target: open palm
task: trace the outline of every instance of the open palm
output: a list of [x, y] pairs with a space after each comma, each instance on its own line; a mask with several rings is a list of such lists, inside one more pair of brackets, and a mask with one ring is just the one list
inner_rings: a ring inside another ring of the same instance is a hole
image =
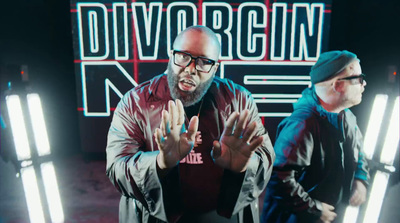
[[256, 130], [256, 122], [253, 122], [247, 125], [247, 121], [249, 114], [249, 110], [245, 110], [240, 114], [237, 112], [232, 113], [228, 119], [225, 125], [224, 130], [221, 137], [219, 141], [214, 141], [213, 146], [212, 156], [215, 163], [225, 169], [228, 169], [235, 172], [244, 172], [247, 168], [248, 163], [255, 149], [261, 145], [263, 141], [263, 137], [254, 137]]
[[160, 153], [157, 159], [158, 164], [161, 169], [166, 169], [171, 168], [178, 164], [180, 160], [184, 158], [192, 149], [194, 147], [198, 125], [198, 117], [194, 116], [190, 121], [188, 131], [186, 131], [184, 123], [184, 110], [181, 101], [177, 99], [175, 104], [173, 101], [169, 101], [168, 106], [168, 111], [164, 110], [162, 112], [162, 120], [159, 128], [156, 129], [154, 134]]

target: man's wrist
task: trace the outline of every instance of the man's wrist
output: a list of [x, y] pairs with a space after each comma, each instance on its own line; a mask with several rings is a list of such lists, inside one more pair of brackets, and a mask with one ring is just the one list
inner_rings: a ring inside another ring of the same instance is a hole
[[161, 178], [165, 177], [172, 168], [168, 168], [164, 161], [163, 155], [160, 153], [159, 153], [156, 158], [156, 163], [157, 171], [159, 178]]

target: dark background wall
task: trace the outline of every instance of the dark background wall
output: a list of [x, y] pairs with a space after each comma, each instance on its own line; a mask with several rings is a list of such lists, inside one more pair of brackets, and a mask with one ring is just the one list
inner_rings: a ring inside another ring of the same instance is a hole
[[[6, 1], [1, 4], [0, 23], [0, 65], [4, 67], [10, 64], [28, 65], [30, 81], [33, 88], [41, 95], [53, 153], [63, 155], [79, 153], [82, 151], [80, 147], [79, 128], [77, 112], [71, 28], [70, 11], [70, 5], [68, 0], [58, 1], [45, 0], [33, 1], [23, 0], [25, 1]], [[358, 117], [360, 128], [365, 131], [370, 108], [373, 98], [376, 93], [387, 91], [387, 66], [392, 65], [400, 66], [400, 15], [400, 2], [395, 0], [387, 1], [359, 0], [342, 1], [333, 0], [329, 45], [329, 49], [333, 50], [337, 49], [341, 50], [346, 49], [356, 53], [361, 60], [363, 71], [368, 76], [366, 89], [363, 103], [351, 109]], [[5, 74], [1, 73], [1, 92], [4, 92], [8, 78]]]

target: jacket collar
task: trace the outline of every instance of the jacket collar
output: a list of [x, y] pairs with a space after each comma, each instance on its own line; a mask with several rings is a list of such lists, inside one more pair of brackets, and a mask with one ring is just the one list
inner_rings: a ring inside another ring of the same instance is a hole
[[152, 97], [157, 100], [172, 100], [168, 84], [167, 75], [166, 73], [158, 75], [150, 80], [149, 89], [148, 100]]
[[322, 106], [315, 92], [315, 89], [313, 85], [311, 88], [308, 88], [304, 90], [303, 89], [302, 96], [296, 104], [294, 104], [294, 110], [301, 109], [306, 109], [311, 110], [316, 114], [322, 118], [327, 119], [329, 123], [333, 125], [336, 129], [342, 133], [341, 135], [342, 139], [341, 142], [344, 138], [344, 127], [343, 123], [345, 122], [345, 114], [346, 110], [344, 110], [338, 113], [334, 113], [326, 111]]

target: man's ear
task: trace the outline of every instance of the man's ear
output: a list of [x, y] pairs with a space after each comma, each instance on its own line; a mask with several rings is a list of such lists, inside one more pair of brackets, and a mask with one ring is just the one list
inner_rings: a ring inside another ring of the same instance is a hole
[[345, 81], [341, 81], [335, 80], [333, 83], [333, 90], [336, 92], [341, 93], [343, 92], [344, 82]]
[[215, 66], [215, 71], [216, 73], [219, 67], [220, 63], [216, 62], [218, 63], [215, 63], [214, 68]]

